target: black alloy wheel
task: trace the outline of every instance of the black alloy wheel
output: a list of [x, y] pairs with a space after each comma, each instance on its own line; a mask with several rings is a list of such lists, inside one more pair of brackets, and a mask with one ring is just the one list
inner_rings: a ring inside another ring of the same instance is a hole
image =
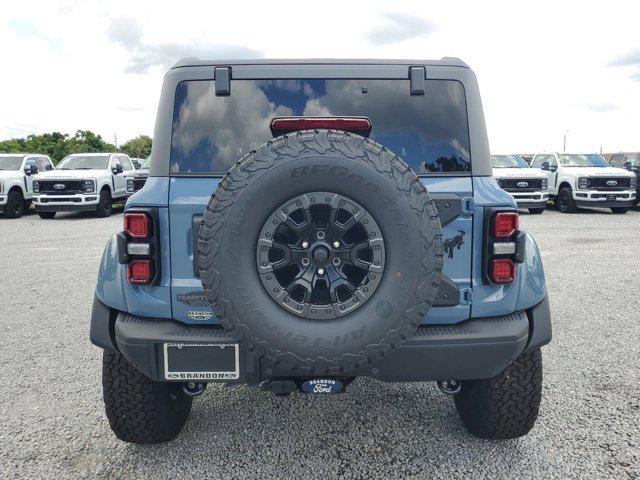
[[276, 209], [268, 219], [261, 230], [257, 245], [257, 266], [261, 281], [271, 298], [285, 309], [299, 316], [310, 319], [330, 319], [340, 317], [362, 306], [373, 294], [384, 271], [385, 251], [381, 230], [372, 216], [360, 205], [344, 196], [328, 192], [312, 192], [295, 197]]

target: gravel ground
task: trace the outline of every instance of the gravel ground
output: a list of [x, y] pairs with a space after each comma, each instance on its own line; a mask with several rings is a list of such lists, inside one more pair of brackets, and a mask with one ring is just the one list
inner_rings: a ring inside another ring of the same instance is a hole
[[86, 477], [173, 478], [177, 476], [227, 478], [335, 477], [352, 478], [640, 478], [640, 330], [638, 314], [640, 303], [640, 210], [622, 216], [593, 211], [567, 215], [550, 210], [539, 216], [522, 216], [522, 223], [536, 238], [544, 259], [554, 321], [554, 341], [543, 349], [545, 373], [542, 408], [538, 423], [527, 437], [512, 441], [490, 442], [472, 438], [462, 427], [451, 399], [441, 394], [433, 384], [385, 384], [360, 378], [344, 395], [332, 397], [297, 395], [282, 399], [252, 388], [229, 389], [214, 385], [195, 401], [190, 421], [178, 439], [168, 445], [141, 447], [118, 442], [110, 431], [103, 410], [100, 382], [100, 350], [88, 342], [88, 329], [94, 285], [102, 249], [108, 237], [120, 227], [122, 214], [101, 220], [86, 215], [64, 214], [47, 222], [32, 214], [18, 220], [0, 219], [0, 424], [0, 478], [77, 478]]

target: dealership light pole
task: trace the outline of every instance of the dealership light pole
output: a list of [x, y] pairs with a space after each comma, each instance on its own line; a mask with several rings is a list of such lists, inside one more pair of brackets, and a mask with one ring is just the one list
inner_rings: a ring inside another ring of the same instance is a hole
[[571, 131], [567, 129], [564, 133], [563, 140], [563, 152], [566, 152], [566, 144], [567, 134]]

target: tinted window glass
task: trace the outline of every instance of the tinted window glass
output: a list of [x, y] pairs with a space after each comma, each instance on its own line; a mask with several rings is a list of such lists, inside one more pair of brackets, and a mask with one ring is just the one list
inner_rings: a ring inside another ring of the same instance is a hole
[[618, 167], [622, 166], [624, 162], [624, 156], [622, 155], [614, 155], [611, 157], [610, 164], [617, 167]]
[[559, 154], [559, 160], [563, 167], [596, 167], [605, 168], [610, 166], [600, 155], [594, 154]]
[[23, 160], [23, 156], [0, 156], [0, 170], [19, 170]]
[[122, 164], [124, 170], [132, 170], [133, 168], [133, 167], [130, 161], [127, 157], [122, 156], [120, 157], [119, 157]]
[[491, 155], [492, 168], [529, 168], [529, 164], [519, 155]]
[[470, 171], [469, 138], [465, 96], [462, 84], [456, 81], [427, 80], [426, 95], [414, 96], [409, 94], [409, 80], [233, 80], [230, 96], [215, 96], [214, 81], [190, 81], [180, 83], [177, 88], [174, 108], [171, 159], [171, 171], [175, 173], [225, 172], [244, 155], [271, 138], [270, 123], [273, 118], [283, 116], [365, 116], [370, 118], [373, 127], [368, 137], [399, 154], [417, 173], [463, 171]]
[[48, 159], [44, 157], [38, 157], [37, 160], [38, 166], [41, 171], [44, 171], [48, 169], [46, 168], [50, 168], [50, 163]]
[[82, 170], [99, 169], [107, 169], [109, 155], [74, 155], [76, 154], [65, 157], [55, 169], [66, 170], [78, 169]]
[[633, 167], [637, 167], [640, 166], [640, 159], [638, 155], [636, 154], [630, 154], [632, 155], [627, 155], [624, 161], [624, 163], [630, 163]]
[[545, 160], [546, 155], [536, 155], [533, 160], [531, 166], [534, 168], [540, 168], [542, 164]]

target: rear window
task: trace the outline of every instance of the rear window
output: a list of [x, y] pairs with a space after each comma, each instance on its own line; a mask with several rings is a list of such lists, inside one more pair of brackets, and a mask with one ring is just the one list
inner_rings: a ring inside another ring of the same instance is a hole
[[409, 80], [232, 80], [230, 96], [216, 96], [214, 81], [186, 81], [179, 84], [176, 90], [172, 128], [171, 173], [194, 173], [223, 174], [243, 156], [271, 138], [270, 123], [273, 118], [291, 116], [363, 116], [371, 119], [372, 127], [369, 138], [383, 145], [397, 154], [419, 174], [435, 172], [471, 172], [466, 104], [463, 86], [459, 81], [439, 80], [427, 80], [425, 95], [409, 95]]

